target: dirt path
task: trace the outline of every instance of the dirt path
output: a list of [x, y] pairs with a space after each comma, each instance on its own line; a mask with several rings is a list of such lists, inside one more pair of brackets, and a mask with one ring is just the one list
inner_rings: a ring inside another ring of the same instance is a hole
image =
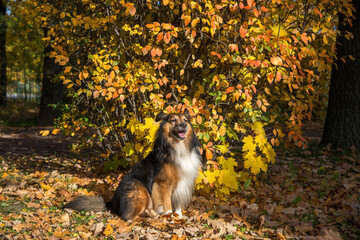
[[0, 128], [0, 155], [5, 156], [16, 156], [16, 157], [36, 155], [46, 156], [55, 155], [61, 155], [61, 156], [69, 154], [68, 145], [70, 144], [70, 140], [64, 137], [60, 136], [53, 136], [51, 135], [43, 137], [38, 133], [44, 128], [36, 127], [30, 128]]

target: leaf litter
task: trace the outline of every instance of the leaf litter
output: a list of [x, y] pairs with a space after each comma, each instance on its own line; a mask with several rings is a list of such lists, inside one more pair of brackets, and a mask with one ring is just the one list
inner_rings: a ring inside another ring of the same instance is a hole
[[360, 239], [360, 191], [359, 156], [341, 156], [334, 159], [334, 154], [322, 149], [317, 155], [307, 150], [299, 154], [279, 153], [275, 164], [269, 167], [269, 171], [259, 177], [257, 182], [227, 199], [217, 199], [211, 196], [201, 196], [196, 193], [190, 207], [184, 210], [184, 219], [169, 215], [152, 218], [140, 218], [126, 222], [109, 212], [94, 213], [90, 211], [86, 213], [62, 209], [63, 204], [78, 195], [101, 195], [108, 201], [122, 176], [114, 173], [106, 174], [102, 173], [91, 158], [81, 159], [73, 159], [72, 157], [51, 155], [44, 156], [32, 155], [25, 156], [2, 154], [0, 158], [0, 237], [7, 239], [171, 239], [313, 239], [321, 240]]

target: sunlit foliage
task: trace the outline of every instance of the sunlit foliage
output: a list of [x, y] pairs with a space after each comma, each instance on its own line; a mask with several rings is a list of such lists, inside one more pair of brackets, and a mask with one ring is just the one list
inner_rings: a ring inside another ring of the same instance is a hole
[[[93, 0], [71, 1], [45, 1], [33, 0], [27, 2], [26, 10], [32, 22], [49, 29], [46, 39], [55, 50], [50, 55], [65, 69], [59, 78], [66, 86], [72, 101], [64, 107], [64, 113], [54, 133], [62, 129], [65, 134], [74, 136], [81, 141], [73, 147], [75, 151], [89, 147], [100, 150], [102, 157], [111, 158], [107, 163], [109, 168], [139, 160], [149, 152], [155, 130], [154, 116], [161, 111], [172, 112], [188, 108], [193, 117], [192, 122], [203, 147], [201, 151], [208, 164], [198, 180], [198, 189], [209, 192], [213, 186], [217, 197], [238, 189], [237, 181], [267, 170], [268, 163], [275, 161], [274, 146], [285, 140], [301, 147], [306, 147], [306, 141], [301, 135], [301, 126], [304, 121], [311, 118], [313, 108], [318, 102], [318, 97], [324, 93], [324, 87], [335, 53], [334, 49], [337, 21], [336, 14], [340, 11], [351, 17], [353, 9], [347, 0], [300, 1], [281, 0], [265, 1], [260, 0], [234, 1], [176, 1], [172, 0], [152, 1], [99, 1]], [[246, 173], [237, 171], [242, 168], [251, 170]], [[270, 131], [263, 130], [267, 124]], [[242, 152], [236, 153], [242, 146]]]

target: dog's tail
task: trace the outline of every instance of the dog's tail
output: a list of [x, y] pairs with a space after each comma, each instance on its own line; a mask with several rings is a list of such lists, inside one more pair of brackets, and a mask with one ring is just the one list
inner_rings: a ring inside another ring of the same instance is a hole
[[63, 206], [63, 208], [68, 208], [80, 211], [87, 211], [102, 212], [108, 210], [108, 205], [101, 196], [92, 196], [82, 195], [71, 201]]

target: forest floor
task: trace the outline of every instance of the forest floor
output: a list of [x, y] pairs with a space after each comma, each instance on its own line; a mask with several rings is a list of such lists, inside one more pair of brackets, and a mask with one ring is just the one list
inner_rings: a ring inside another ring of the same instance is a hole
[[[39, 131], [43, 128], [35, 127], [26, 128], [20, 127], [10, 127], [0, 123], [0, 239], [175, 239], [292, 239], [319, 240], [360, 239], [360, 159], [357, 153], [334, 151], [311, 144], [307, 150], [293, 150], [277, 149], [276, 163], [270, 166], [267, 173], [260, 176], [256, 184], [252, 184], [226, 199], [220, 200], [210, 196], [201, 196], [196, 193], [189, 208], [183, 210], [184, 219], [168, 215], [155, 218], [141, 218], [126, 222], [108, 212], [96, 213], [86, 213], [61, 209], [63, 204], [79, 194], [102, 195], [108, 200], [123, 175], [118, 172], [104, 173], [96, 157], [75, 155], [68, 151], [68, 145], [72, 140], [61, 136], [40, 136]], [[318, 125], [309, 125], [306, 130], [316, 142], [320, 131]]]

